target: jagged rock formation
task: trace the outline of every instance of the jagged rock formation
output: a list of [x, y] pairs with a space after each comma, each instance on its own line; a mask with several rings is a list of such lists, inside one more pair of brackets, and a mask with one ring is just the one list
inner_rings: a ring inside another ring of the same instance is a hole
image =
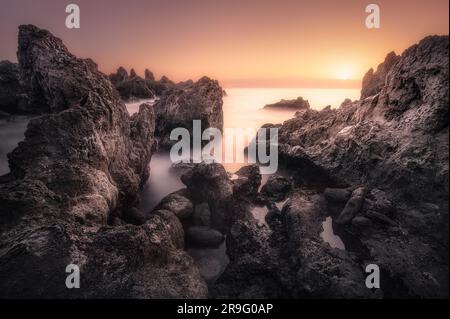
[[265, 108], [289, 109], [297, 110], [308, 109], [310, 106], [308, 100], [304, 100], [301, 96], [296, 99], [292, 100], [287, 100], [283, 99], [280, 101], [276, 103], [272, 104], [268, 104], [263, 107]]
[[[140, 184], [146, 179], [148, 163], [152, 154], [155, 115], [150, 105], [141, 104], [139, 112], [131, 117], [107, 77], [98, 71], [96, 65], [90, 60], [78, 59], [68, 51], [62, 42], [47, 31], [26, 24], [19, 29], [19, 68], [31, 99], [46, 109], [50, 113], [30, 121], [25, 139], [9, 156], [11, 174], [2, 177], [0, 184], [0, 296], [9, 298], [42, 297], [48, 298], [111, 297], [156, 298], [178, 297], [193, 298], [206, 296], [207, 289], [190, 257], [180, 249], [179, 234], [173, 231], [173, 221], [163, 214], [151, 216], [142, 226], [126, 225], [113, 227], [106, 224], [108, 219], [119, 219], [134, 201]], [[66, 266], [72, 263], [80, 267], [81, 289], [66, 289]]]
[[[449, 122], [448, 67], [448, 36], [430, 36], [406, 50], [396, 62], [388, 68], [384, 66], [380, 68], [379, 77], [383, 73], [382, 69], [388, 70], [379, 93], [359, 101], [346, 101], [337, 109], [327, 108], [321, 111], [307, 109], [297, 112], [295, 118], [285, 122], [279, 132], [280, 158], [301, 175], [312, 170], [323, 173], [322, 185], [326, 187], [340, 186], [350, 186], [354, 189], [364, 185], [369, 193], [374, 189], [380, 189], [394, 205], [394, 210], [377, 205], [367, 208], [367, 202], [356, 215], [361, 214], [378, 224], [359, 235], [358, 240], [369, 254], [366, 258], [379, 265], [385, 277], [396, 283], [394, 287], [384, 290], [385, 296], [448, 296], [448, 171], [449, 142], [448, 137]], [[352, 226], [344, 227], [344, 236]], [[394, 59], [392, 55], [387, 61]]]
[[134, 70], [135, 69], [131, 69], [129, 76], [127, 72], [123, 67], [120, 67], [115, 74], [110, 74], [109, 78], [119, 93], [121, 97], [125, 100], [142, 99], [150, 99], [155, 97], [155, 94], [149, 86], [148, 87], [147, 81], [138, 76]]
[[192, 137], [193, 120], [201, 120], [201, 130], [211, 127], [223, 130], [223, 112], [222, 108], [223, 102], [223, 91], [218, 82], [207, 77], [204, 77], [196, 82], [188, 81], [178, 85], [163, 94], [154, 106], [156, 115], [156, 128], [155, 135], [160, 138], [160, 146], [165, 147], [173, 144], [169, 139], [170, 132], [175, 128], [181, 127], [186, 128], [190, 131]]
[[401, 58], [394, 53], [396, 52], [390, 52], [386, 57], [384, 62], [380, 64], [375, 72], [372, 68], [364, 75], [362, 82], [361, 99], [368, 98], [366, 97], [372, 96], [380, 92], [384, 85], [387, 75], [391, 69], [398, 61]]

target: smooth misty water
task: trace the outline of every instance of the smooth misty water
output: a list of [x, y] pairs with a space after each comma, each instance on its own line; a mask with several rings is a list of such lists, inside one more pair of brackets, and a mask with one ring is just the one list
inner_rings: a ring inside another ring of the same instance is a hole
[[[328, 105], [336, 108], [347, 98], [354, 100], [359, 98], [359, 90], [352, 89], [254, 89], [232, 88], [226, 89], [227, 95], [224, 99], [224, 128], [251, 128], [256, 130], [264, 124], [269, 123], [277, 124], [293, 117], [295, 111], [272, 110], [263, 109], [264, 105], [277, 102], [282, 99], [294, 99], [301, 96], [309, 101], [312, 108], [318, 110]], [[140, 194], [141, 198], [140, 209], [146, 213], [150, 212], [161, 199], [167, 195], [184, 187], [178, 177], [168, 172], [172, 163], [167, 153], [154, 154], [150, 166], [150, 177]], [[0, 175], [8, 173], [9, 169], [6, 155], [11, 152], [24, 137], [24, 133], [30, 118], [24, 117], [17, 117], [6, 120], [0, 120]], [[213, 280], [224, 269], [228, 258], [225, 253], [225, 243], [221, 247], [212, 250], [190, 249], [191, 254], [196, 260], [204, 276]], [[324, 232], [320, 236], [332, 246], [343, 249], [345, 248], [340, 238], [333, 233], [331, 219], [327, 219], [324, 223]], [[265, 225], [265, 215], [268, 211], [263, 208], [257, 208], [253, 211], [255, 217], [261, 225]], [[130, 114], [137, 112], [141, 103], [154, 101], [152, 100], [128, 103], [127, 108]], [[236, 164], [223, 164], [228, 172], [235, 172], [246, 163], [238, 163]], [[263, 174], [262, 183], [264, 184], [269, 176]], [[285, 202], [281, 202], [276, 205], [281, 209]]]
[[[305, 89], [299, 88], [295, 89], [291, 88], [287, 89], [271, 88], [253, 88], [249, 89], [239, 88], [229, 88], [224, 90], [228, 93], [224, 98], [224, 128], [250, 128], [256, 131], [264, 124], [269, 123], [278, 124], [292, 118], [295, 113], [295, 110], [268, 110], [262, 108], [267, 104], [275, 103], [282, 99], [294, 99], [300, 96], [308, 100], [312, 108], [319, 110], [329, 105], [333, 107], [337, 107], [347, 98], [354, 100], [359, 98], [360, 91], [356, 89]], [[150, 166], [150, 177], [141, 194], [142, 200], [140, 207], [143, 211], [148, 212], [166, 195], [183, 187], [178, 178], [167, 171], [172, 164], [167, 153], [154, 154]], [[245, 163], [224, 163], [224, 166], [227, 171], [233, 173], [243, 166], [248, 165]], [[130, 114], [137, 112], [140, 104], [145, 101], [128, 103], [127, 107]], [[262, 184], [266, 183], [268, 176], [263, 175], [262, 180]]]
[[[250, 128], [256, 131], [266, 123], [279, 124], [293, 117], [295, 110], [268, 110], [262, 108], [267, 104], [275, 103], [282, 99], [295, 99], [300, 96], [308, 100], [312, 108], [319, 110], [329, 105], [336, 108], [347, 98], [354, 100], [359, 98], [360, 91], [356, 89], [257, 89], [230, 88], [226, 90], [227, 94], [224, 98], [224, 128]], [[154, 154], [150, 166], [150, 176], [148, 181], [141, 193], [141, 203], [139, 208], [145, 212], [150, 212], [159, 202], [165, 196], [184, 187], [178, 177], [168, 172], [172, 163], [167, 153]], [[219, 249], [190, 249], [189, 251], [198, 264], [203, 276], [209, 280], [216, 277], [217, 273], [221, 273], [226, 265], [227, 260], [225, 249], [222, 245]], [[334, 234], [332, 227], [332, 221], [329, 216], [323, 223], [324, 232], [320, 236], [333, 247], [345, 249], [342, 240]], [[268, 208], [262, 207], [253, 207], [252, 214], [261, 226], [266, 227], [265, 217]], [[247, 163], [238, 163], [232, 164], [224, 163], [224, 168], [232, 174]], [[131, 114], [137, 111], [141, 102], [127, 104], [128, 109]], [[262, 175], [262, 186], [267, 182], [268, 175]], [[281, 210], [286, 201], [275, 204]]]

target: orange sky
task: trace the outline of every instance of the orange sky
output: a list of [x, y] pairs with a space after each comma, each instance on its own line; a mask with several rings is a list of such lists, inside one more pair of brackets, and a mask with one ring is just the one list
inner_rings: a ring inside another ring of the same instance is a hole
[[[159, 77], [164, 74], [177, 81], [208, 75], [221, 81], [224, 86], [347, 86], [358, 87], [363, 74], [383, 60], [388, 52], [394, 50], [399, 53], [428, 34], [449, 34], [448, 0], [347, 1], [253, 0], [128, 0], [124, 1], [102, 0], [91, 1], [83, 0], [64, 1], [58, 0], [1, 0], [0, 15], [0, 59], [14, 60], [17, 47], [17, 28], [19, 24], [32, 23], [47, 29], [62, 38], [71, 51], [80, 56], [93, 58], [106, 74], [122, 65], [127, 68], [134, 67], [141, 75], [147, 66]], [[381, 6], [381, 29], [375, 30], [365, 28], [365, 6], [373, 1]], [[81, 8], [81, 29], [65, 29], [65, 5], [76, 2]], [[335, 80], [347, 76], [351, 81]]]

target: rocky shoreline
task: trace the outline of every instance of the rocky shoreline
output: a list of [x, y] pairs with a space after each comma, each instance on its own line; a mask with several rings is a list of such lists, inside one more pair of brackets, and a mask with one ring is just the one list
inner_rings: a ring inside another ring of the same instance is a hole
[[[5, 298], [300, 298], [448, 298], [448, 106], [448, 36], [427, 37], [398, 56], [391, 52], [375, 72], [371, 70], [365, 75], [360, 101], [346, 101], [337, 109], [312, 110], [306, 100], [281, 101], [298, 109], [295, 117], [281, 124], [266, 124], [279, 128], [280, 165], [288, 170], [290, 176], [272, 175], [262, 187], [258, 165], [249, 165], [230, 175], [221, 164], [175, 164], [172, 168], [186, 187], [168, 195], [149, 213], [137, 210], [138, 192], [148, 177], [148, 165], [156, 149], [169, 146], [168, 135], [172, 128], [180, 126], [192, 130], [192, 119], [200, 119], [205, 126], [223, 128], [223, 90], [217, 81], [208, 78], [176, 84], [165, 78], [157, 81], [148, 69], [144, 79], [122, 68], [108, 77], [98, 71], [94, 62], [74, 57], [59, 39], [44, 30], [30, 25], [20, 27], [18, 65], [0, 62], [0, 109], [10, 114], [20, 103], [42, 115], [30, 121], [24, 141], [8, 156], [11, 172], [0, 179], [0, 297]], [[187, 253], [189, 247], [216, 248], [224, 246], [229, 261], [225, 268], [204, 269]], [[345, 243], [345, 250], [332, 247], [320, 237], [326, 217], [333, 218], [333, 227]], [[80, 266], [83, 289], [66, 290], [64, 269], [70, 262]], [[377, 264], [381, 271], [381, 289], [372, 290], [365, 287], [366, 264]], [[159, 97], [154, 105], [142, 104], [137, 114], [129, 116], [122, 99]], [[254, 215], [255, 207], [268, 212], [258, 221]]]

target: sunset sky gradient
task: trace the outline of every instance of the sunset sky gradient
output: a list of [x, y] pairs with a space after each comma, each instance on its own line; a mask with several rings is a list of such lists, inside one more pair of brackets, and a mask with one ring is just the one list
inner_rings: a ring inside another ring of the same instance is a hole
[[[224, 86], [339, 87], [358, 87], [365, 72], [382, 61], [387, 53], [393, 50], [399, 53], [428, 34], [448, 34], [449, 23], [448, 12], [449, 2], [445, 0], [352, 1], [246, 0], [144, 0], [128, 0], [124, 1], [102, 0], [89, 1], [85, 0], [62, 1], [54, 0], [0, 0], [0, 59], [16, 60], [18, 25], [31, 23], [46, 29], [62, 39], [71, 51], [78, 56], [92, 58], [103, 72], [110, 73], [122, 64], [127, 69], [134, 67], [141, 75], [146, 67], [151, 69], [157, 77], [165, 75], [174, 80], [179, 81], [206, 75], [219, 79]], [[68, 30], [65, 26], [65, 6], [71, 3], [79, 4], [81, 11], [81, 29]], [[365, 8], [368, 3], [377, 3], [381, 8], [381, 29], [366, 29], [365, 24], [366, 15]], [[341, 80], [348, 77], [348, 81]]]

